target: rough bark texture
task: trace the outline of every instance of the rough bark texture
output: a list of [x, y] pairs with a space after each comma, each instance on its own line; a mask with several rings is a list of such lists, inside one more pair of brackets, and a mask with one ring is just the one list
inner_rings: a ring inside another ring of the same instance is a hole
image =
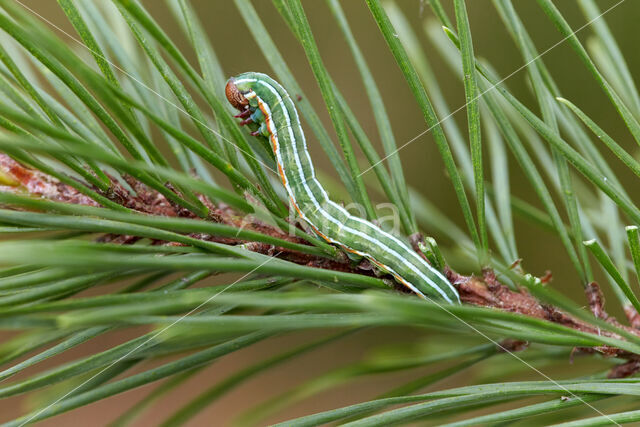
[[7, 155], [0, 152], [0, 171], [7, 175], [13, 181], [7, 185], [0, 185], [0, 191], [43, 197], [55, 201], [92, 206], [98, 206], [98, 204], [90, 198], [80, 193], [73, 188], [60, 182], [56, 179], [39, 171], [27, 168]]
[[[498, 281], [493, 270], [484, 270], [482, 277], [462, 275], [446, 267], [446, 276], [457, 289], [464, 304], [488, 307], [541, 319], [585, 332], [621, 338], [614, 334], [574, 318], [555, 307], [540, 302], [525, 289], [514, 291]], [[0, 173], [6, 174], [8, 179], [0, 180], [0, 191], [43, 197], [53, 201], [93, 206], [98, 206], [96, 202], [72, 188], [43, 173], [27, 168], [6, 155], [0, 152]], [[335, 260], [315, 256], [259, 242], [248, 242], [240, 239], [193, 233], [190, 237], [232, 245], [244, 244], [248, 250], [285, 259], [300, 264], [319, 268], [374, 275], [376, 271], [366, 262], [355, 264], [346, 257]], [[191, 212], [171, 203], [161, 194], [130, 177], [124, 177], [128, 184], [137, 192], [134, 196], [114, 178], [110, 191], [105, 196], [131, 209], [153, 215], [180, 217], [196, 217]], [[289, 235], [257, 219], [239, 215], [233, 209], [221, 204], [216, 205], [204, 197], [199, 198], [209, 208], [211, 220], [233, 226], [262, 233], [305, 245], [305, 240]], [[631, 307], [625, 307], [625, 313], [630, 326], [621, 325], [615, 318], [609, 316], [604, 309], [604, 299], [597, 283], [590, 283], [585, 290], [587, 302], [593, 315], [640, 337], [640, 315]], [[613, 368], [609, 374], [610, 379], [631, 376], [640, 370], [640, 356], [614, 347], [600, 346], [585, 348], [577, 348], [574, 352], [620, 358], [626, 361]], [[515, 339], [506, 339], [500, 345], [501, 351], [519, 351], [527, 348], [527, 342]], [[98, 241], [125, 244], [131, 244], [138, 240], [137, 236], [104, 235]], [[413, 247], [424, 257], [418, 246], [422, 236], [412, 236]], [[552, 278], [549, 272], [543, 279], [544, 284]], [[398, 290], [407, 291], [402, 286], [393, 282]], [[176, 243], [158, 241], [154, 243], [175, 245]], [[170, 184], [166, 187], [176, 192]]]

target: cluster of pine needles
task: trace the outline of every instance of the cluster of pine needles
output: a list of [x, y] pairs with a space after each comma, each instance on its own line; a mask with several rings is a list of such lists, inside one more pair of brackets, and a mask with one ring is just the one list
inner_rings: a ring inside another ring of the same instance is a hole
[[[273, 0], [272, 6], [235, 0], [238, 33], [252, 37], [271, 69], [267, 70], [294, 96], [310, 140], [322, 147], [333, 168], [320, 177], [338, 176], [331, 196], [360, 205], [371, 222], [381, 215], [371, 199], [390, 201], [397, 209], [401, 233], [457, 286], [464, 304], [444, 306], [401, 292], [395, 283], [351, 262], [336, 248], [295, 226], [268, 147], [239, 126], [223, 94], [227, 76], [212, 46], [229, 41], [211, 40], [189, 0], [166, 0], [175, 27], [190, 44], [182, 51], [138, 0], [57, 0], [74, 33], [66, 33], [38, 14], [37, 3], [0, 0], [0, 337], [0, 395], [4, 425], [18, 426], [75, 411], [125, 392], [129, 403], [107, 420], [115, 426], [132, 425], [159, 411], [169, 427], [217, 413], [246, 426], [281, 420], [285, 425], [351, 424], [388, 425], [418, 421], [449, 425], [520, 424], [604, 425], [639, 421], [640, 322], [637, 278], [640, 271], [639, 210], [629, 183], [640, 176], [640, 165], [629, 146], [619, 143], [563, 93], [512, 0], [490, 2], [518, 50], [531, 97], [526, 104], [508, 89], [509, 79], [475, 54], [465, 0], [427, 1], [415, 29], [395, 1], [366, 0], [370, 15], [347, 16], [338, 0], [323, 2], [352, 55], [377, 133], [367, 133], [322, 61], [331, 52], [319, 52], [301, 0]], [[437, 205], [408, 185], [401, 160], [405, 142], [397, 140], [377, 80], [349, 25], [362, 18], [374, 21], [389, 50], [378, 58], [394, 59], [436, 148], [450, 184], [462, 218], [458, 225]], [[621, 1], [601, 10], [594, 0], [579, 0], [569, 6], [582, 13], [584, 27], [572, 28], [552, 0], [537, 0], [561, 44], [569, 48], [617, 112], [619, 123], [640, 144], [640, 98], [625, 58], [607, 24], [607, 12], [633, 7]], [[529, 272], [518, 248], [533, 243], [517, 241], [514, 218], [559, 243], [568, 261], [565, 274], [584, 286], [584, 292], [567, 299], [568, 285]], [[320, 112], [308, 99], [256, 7], [275, 7], [279, 21], [306, 56], [328, 111]], [[286, 376], [288, 367], [326, 351], [336, 355], [330, 366], [306, 366], [307, 376], [256, 392], [249, 384], [270, 372]], [[436, 60], [464, 89], [464, 99], [448, 100], [431, 65]], [[366, 380], [375, 384], [372, 394], [344, 394], [340, 405], [325, 406], [320, 397]], [[243, 411], [230, 415], [219, 402], [241, 389]], [[342, 348], [380, 336], [354, 360], [342, 356]], [[516, 171], [529, 185], [527, 197], [515, 195], [509, 182]], [[291, 420], [295, 404], [316, 400], [315, 411]], [[230, 370], [216, 371], [217, 361], [247, 360]], [[466, 111], [466, 130], [450, 117]], [[208, 372], [217, 372], [210, 384], [194, 381]], [[610, 296], [607, 315], [600, 287]], [[320, 116], [327, 113], [333, 129], [326, 128]]]

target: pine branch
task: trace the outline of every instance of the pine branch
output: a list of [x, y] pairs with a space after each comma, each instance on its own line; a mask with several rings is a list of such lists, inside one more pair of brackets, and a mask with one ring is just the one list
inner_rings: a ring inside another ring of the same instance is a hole
[[[620, 335], [578, 319], [557, 307], [540, 301], [523, 287], [515, 291], [500, 282], [491, 268], [484, 269], [482, 277], [461, 275], [448, 266], [444, 267], [447, 278], [457, 289], [464, 304], [492, 308], [554, 323], [582, 332], [620, 339], [625, 339]], [[41, 172], [28, 168], [6, 155], [0, 154], [0, 172], [13, 179], [14, 185], [0, 188], [4, 191], [19, 192], [26, 191], [31, 195], [66, 203], [93, 206], [97, 204], [73, 188]], [[329, 270], [374, 276], [373, 267], [367, 262], [355, 264], [343, 256], [336, 260], [264, 243], [202, 233], [188, 233], [189, 237], [204, 241], [214, 242], [232, 246], [241, 245], [249, 251], [279, 258], [302, 265]], [[135, 192], [135, 196], [120, 184], [113, 185], [109, 197], [129, 209], [155, 216], [182, 217], [196, 218], [196, 215], [169, 201], [161, 194], [129, 176], [125, 176], [126, 182]], [[200, 201], [207, 206], [211, 213], [209, 220], [260, 233], [300, 244], [307, 244], [303, 239], [289, 236], [278, 229], [255, 218], [249, 219], [226, 205], [216, 204], [200, 194]], [[625, 312], [632, 327], [623, 325], [604, 310], [604, 298], [597, 283], [591, 282], [584, 291], [593, 316], [640, 338], [639, 315], [631, 306]], [[630, 376], [640, 371], [640, 355], [611, 346], [603, 345], [595, 347], [577, 347], [574, 352], [588, 354], [598, 354], [604, 357], [622, 359], [626, 361], [610, 370], [608, 378], [622, 378]], [[135, 236], [108, 234], [98, 238], [99, 243], [132, 244], [139, 239]], [[500, 344], [500, 349], [504, 351], [519, 351], [526, 347], [526, 340], [520, 340], [517, 336]], [[412, 237], [417, 252], [424, 257], [424, 253], [419, 248], [418, 243], [424, 240], [419, 234]], [[153, 245], [186, 246], [187, 244], [155, 240]], [[393, 281], [388, 281], [399, 292], [408, 292], [401, 285]]]

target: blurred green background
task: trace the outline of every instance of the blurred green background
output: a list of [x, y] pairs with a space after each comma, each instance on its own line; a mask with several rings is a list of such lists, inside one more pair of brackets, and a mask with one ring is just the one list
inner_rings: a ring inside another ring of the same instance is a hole
[[[283, 389], [347, 361], [357, 359], [371, 346], [385, 340], [389, 342], [428, 341], [425, 335], [410, 331], [375, 330], [358, 336], [358, 340], [344, 339], [260, 376], [239, 388], [195, 418], [193, 425], [223, 425], [242, 409], [255, 404]], [[542, 58], [550, 69], [564, 96], [580, 107], [614, 138], [636, 155], [637, 150], [616, 112], [568, 45], [563, 42], [553, 48], [562, 38], [537, 5], [536, 0], [520, 0], [513, 3], [541, 53], [549, 49]], [[402, 76], [363, 1], [345, 0], [342, 4], [353, 31], [379, 84], [399, 147], [428, 128]], [[316, 0], [305, 0], [304, 5], [325, 64], [373, 141], [380, 147], [375, 126], [356, 66], [325, 2]], [[193, 5], [205, 26], [225, 72], [230, 76], [245, 71], [272, 73], [231, 1], [192, 0]], [[537, 111], [529, 92], [521, 57], [493, 8], [490, 0], [472, 0], [467, 4], [476, 55], [488, 59], [502, 77], [512, 75], [504, 83], [533, 110]], [[464, 226], [456, 199], [431, 136], [427, 133], [400, 151], [409, 185], [435, 204], [458, 224]], [[582, 288], [557, 238], [518, 219], [516, 223], [517, 242], [527, 270], [541, 276], [547, 270], [552, 270], [554, 287], [577, 301], [583, 302]], [[259, 0], [254, 3], [292, 70], [329, 130], [331, 125], [319, 91], [303, 52], [269, 1]], [[291, 336], [249, 348], [211, 366], [191, 380], [180, 394], [173, 393], [159, 412], [144, 417], [144, 424], [154, 424], [205, 384], [211, 384], [235, 369], [296, 341], [301, 337]], [[423, 42], [424, 49], [434, 68], [452, 111], [464, 105], [463, 87], [442, 61], [422, 30], [423, 23], [431, 18], [431, 11], [423, 0], [398, 0], [399, 4]], [[640, 1], [626, 1], [606, 15], [606, 19], [624, 54], [636, 81], [640, 67], [638, 24]], [[295, 407], [282, 417], [290, 417], [342, 405], [375, 396], [379, 387], [385, 389], [401, 377], [359, 383]], [[104, 425], [132, 403], [127, 393], [46, 421], [41, 425]], [[198, 63], [163, 0], [148, 0], [142, 2], [193, 63]], [[75, 37], [73, 29], [54, 0], [32, 0], [24, 2], [43, 17]], [[512, 166], [512, 193], [538, 206], [537, 200], [513, 161]], [[557, 1], [557, 5], [575, 30], [587, 23], [574, 1]], [[24, 399], [18, 397], [0, 402], [3, 419], [9, 419], [23, 412]], [[335, 176], [322, 150], [309, 137], [310, 149], [319, 168], [328, 176]], [[612, 160], [611, 164], [634, 198], [631, 172]], [[114, 345], [136, 331], [109, 335], [99, 344], [104, 348]], [[98, 350], [81, 345], [65, 357], [73, 358]], [[461, 129], [466, 129], [466, 111], [462, 109], [448, 120], [456, 120]], [[598, 1], [599, 8], [604, 11], [619, 1]], [[577, 36], [586, 43], [591, 30], [586, 26]], [[561, 377], [561, 371], [544, 371], [554, 378]], [[465, 378], [453, 377], [450, 385], [464, 382]], [[129, 393], [148, 393], [153, 385]], [[67, 36], [61, 36], [78, 49], [83, 49]], [[449, 342], [431, 342], [430, 345], [449, 346]], [[443, 1], [452, 17], [451, 5]]]

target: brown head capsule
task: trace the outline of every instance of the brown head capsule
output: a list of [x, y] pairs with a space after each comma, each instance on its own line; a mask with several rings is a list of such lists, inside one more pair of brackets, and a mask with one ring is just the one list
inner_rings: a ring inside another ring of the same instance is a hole
[[227, 83], [225, 89], [225, 93], [228, 100], [233, 107], [240, 111], [242, 111], [246, 109], [249, 103], [249, 102], [240, 91], [237, 87], [231, 78]]

